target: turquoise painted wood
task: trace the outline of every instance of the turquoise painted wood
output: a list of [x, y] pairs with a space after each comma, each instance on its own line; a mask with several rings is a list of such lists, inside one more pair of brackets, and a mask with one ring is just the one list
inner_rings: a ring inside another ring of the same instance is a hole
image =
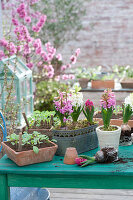
[[[24, 121], [22, 114], [22, 112], [25, 112], [28, 118], [33, 112], [33, 98], [32, 79], [32, 72], [18, 57], [14, 56], [11, 57], [6, 59], [1, 60], [0, 63], [0, 94], [2, 91], [2, 97], [0, 100], [0, 107], [4, 110], [5, 101], [7, 94], [8, 93], [4, 90], [2, 90], [4, 83], [4, 69], [6, 65], [8, 69], [7, 74], [7, 80], [9, 84], [11, 83], [12, 75], [14, 75], [14, 84], [13, 82], [14, 91], [12, 95], [13, 95], [15, 104], [18, 105], [20, 105], [17, 118], [17, 123], [21, 125], [23, 125]], [[9, 123], [8, 120], [7, 123]]]
[[[0, 116], [2, 120], [2, 124], [0, 124], [0, 128], [2, 129], [3, 137], [3, 141], [6, 141], [7, 139], [6, 140], [7, 132], [5, 120], [1, 112], [0, 111]], [[0, 153], [2, 149], [2, 144], [0, 147]]]
[[[4, 190], [6, 190], [8, 195], [7, 187], [42, 187], [65, 188], [81, 188], [104, 189], [133, 189], [133, 144], [132, 146], [120, 147], [119, 150], [119, 157], [123, 159], [124, 163], [119, 162], [110, 164], [98, 164], [87, 166], [89, 167], [82, 168], [76, 165], [67, 165], [63, 163], [63, 157], [55, 156], [53, 160], [54, 161], [42, 163], [21, 167], [19, 167], [5, 155], [0, 161], [0, 186], [4, 183], [5, 187], [0, 187], [0, 199], [5, 200], [9, 199], [5, 194]], [[87, 155], [94, 156], [94, 155], [98, 149], [96, 149], [86, 153]]]

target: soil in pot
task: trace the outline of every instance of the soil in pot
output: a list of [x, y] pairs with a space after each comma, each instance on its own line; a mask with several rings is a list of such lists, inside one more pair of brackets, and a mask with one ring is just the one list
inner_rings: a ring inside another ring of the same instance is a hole
[[[45, 140], [41, 142], [43, 142], [43, 143], [36, 145], [39, 149], [42, 148], [50, 147], [55, 146], [51, 143], [47, 142]], [[5, 142], [6, 144], [7, 145], [12, 149], [17, 152], [21, 152], [18, 150], [18, 143], [17, 145], [13, 145], [9, 142]], [[20, 151], [24, 151], [33, 150], [33, 147], [31, 145], [25, 144], [26, 145], [22, 145], [22, 150]]]

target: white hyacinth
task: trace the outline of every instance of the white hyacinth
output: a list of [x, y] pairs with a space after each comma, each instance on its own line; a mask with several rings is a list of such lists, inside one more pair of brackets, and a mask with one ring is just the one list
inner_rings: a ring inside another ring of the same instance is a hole
[[77, 92], [77, 93], [72, 92], [70, 97], [69, 98], [69, 99], [72, 103], [73, 108], [74, 107], [78, 107], [83, 105], [83, 94], [81, 92]]
[[125, 103], [124, 101], [125, 105], [129, 105], [128, 104], [131, 106], [133, 112], [133, 93], [130, 94], [130, 95], [125, 98]]

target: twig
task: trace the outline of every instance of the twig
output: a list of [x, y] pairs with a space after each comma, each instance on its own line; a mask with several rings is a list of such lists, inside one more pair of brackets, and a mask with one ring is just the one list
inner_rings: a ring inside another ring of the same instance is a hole
[[29, 123], [28, 121], [25, 113], [22, 113], [25, 120], [26, 124], [29, 129], [29, 126], [30, 128]]
[[22, 132], [19, 133], [19, 138], [18, 151], [21, 151], [22, 149]]

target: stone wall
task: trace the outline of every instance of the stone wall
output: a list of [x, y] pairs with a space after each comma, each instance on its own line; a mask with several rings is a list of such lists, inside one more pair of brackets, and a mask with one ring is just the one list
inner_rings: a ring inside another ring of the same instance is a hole
[[133, 61], [133, 0], [84, 0], [84, 5], [86, 8], [86, 15], [82, 21], [83, 27], [81, 31], [78, 34], [75, 40], [68, 42], [65, 46], [62, 52], [65, 58], [69, 58], [70, 55], [73, 49], [80, 47], [81, 49], [81, 54], [77, 66], [87, 66], [85, 67], [92, 66], [102, 65], [108, 68], [114, 64], [123, 65], [128, 65], [128, 64], [132, 65]]

